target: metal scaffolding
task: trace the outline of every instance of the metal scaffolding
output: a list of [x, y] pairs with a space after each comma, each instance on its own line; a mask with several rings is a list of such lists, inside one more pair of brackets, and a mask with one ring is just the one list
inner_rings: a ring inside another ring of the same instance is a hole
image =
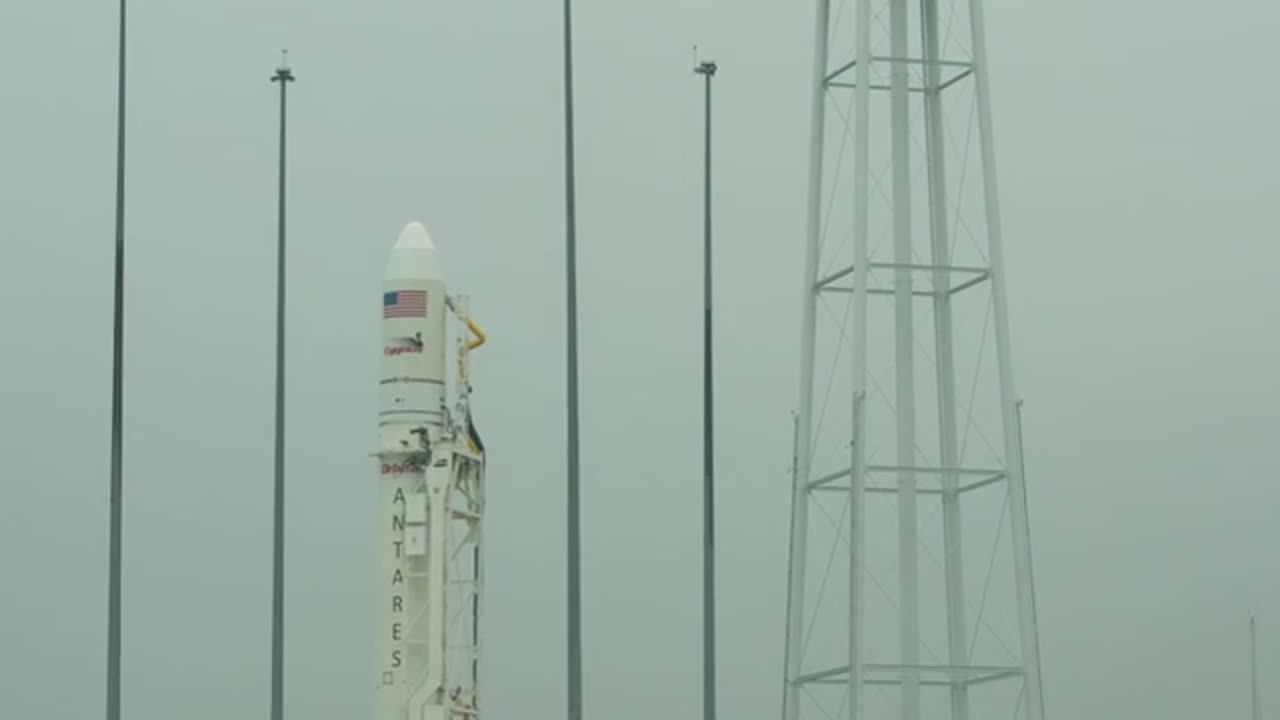
[[1018, 400], [1014, 387], [982, 0], [818, 0], [814, 53], [809, 196], [802, 321], [802, 362], [796, 445], [783, 718], [1019, 718], [1044, 720]]

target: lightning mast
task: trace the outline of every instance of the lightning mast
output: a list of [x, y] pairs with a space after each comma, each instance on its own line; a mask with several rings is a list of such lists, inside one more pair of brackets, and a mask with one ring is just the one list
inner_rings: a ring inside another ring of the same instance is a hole
[[818, 0], [812, 83], [810, 170], [802, 320], [802, 357], [790, 560], [783, 719], [836, 717], [968, 720], [989, 716], [1044, 720], [1020, 425], [1020, 403], [1014, 385], [982, 1]]
[[286, 235], [286, 129], [287, 85], [296, 79], [287, 63], [287, 49], [271, 82], [280, 82], [280, 111], [277, 273], [275, 407], [273, 525], [273, 570], [270, 720], [284, 720], [283, 688], [284, 670], [284, 575], [285, 429], [285, 367]]

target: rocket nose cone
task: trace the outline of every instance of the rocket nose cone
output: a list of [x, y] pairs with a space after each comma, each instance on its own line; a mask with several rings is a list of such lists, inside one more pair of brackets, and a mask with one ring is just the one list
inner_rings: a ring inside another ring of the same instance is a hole
[[443, 278], [440, 254], [423, 224], [415, 221], [407, 224], [403, 229], [389, 255], [384, 278]]
[[415, 221], [406, 225], [400, 234], [395, 245], [396, 249], [416, 249], [435, 250], [436, 248], [428, 232], [422, 223]]

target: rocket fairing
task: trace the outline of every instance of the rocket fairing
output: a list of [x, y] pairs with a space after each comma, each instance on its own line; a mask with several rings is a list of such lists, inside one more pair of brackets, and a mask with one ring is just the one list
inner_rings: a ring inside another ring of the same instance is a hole
[[[478, 717], [479, 622], [481, 590], [481, 520], [483, 513], [483, 450], [470, 416], [467, 353], [484, 341], [459, 299], [449, 296], [438, 251], [422, 223], [407, 224], [392, 249], [382, 284], [382, 328], [379, 417], [377, 551], [375, 720], [439, 720]], [[454, 404], [449, 403], [447, 314], [455, 314], [478, 338], [460, 341], [456, 349], [458, 376], [452, 384]]]
[[383, 353], [381, 365], [379, 423], [384, 447], [388, 447], [388, 440], [399, 442], [405, 427], [433, 427], [433, 439], [437, 437], [442, 424], [446, 375], [445, 284], [439, 253], [423, 225], [415, 222], [405, 227], [391, 252], [383, 281], [382, 320]]

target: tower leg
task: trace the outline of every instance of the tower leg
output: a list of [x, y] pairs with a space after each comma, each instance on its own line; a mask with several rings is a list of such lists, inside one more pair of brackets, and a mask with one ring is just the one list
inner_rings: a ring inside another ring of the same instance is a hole
[[825, 124], [825, 71], [830, 0], [816, 0], [814, 68], [811, 103], [810, 173], [802, 300], [802, 325], [799, 403], [795, 434], [795, 464], [793, 480], [784, 663], [783, 704], [783, 720], [799, 720], [799, 704], [802, 640], [804, 630], [808, 511], [809, 494], [807, 485], [811, 470], [811, 437], [814, 385], [815, 330], [817, 305], [815, 290], [818, 278], [819, 238], [821, 231], [821, 200], [823, 180], [823, 139]]
[[1032, 571], [1028, 513], [1020, 432], [1020, 422], [1014, 383], [1004, 267], [1003, 242], [996, 173], [983, 0], [970, 0], [970, 19], [978, 122], [982, 152], [982, 168], [990, 269], [992, 302], [995, 324], [1004, 448], [1006, 458], [1021, 648], [1024, 666], [1026, 708], [1029, 720], [1042, 720], [1044, 713], [1040, 673], [1040, 659]]
[[[945, 468], [959, 467], [953, 314], [952, 309], [950, 259], [945, 134], [942, 120], [943, 112], [939, 14], [937, 0], [922, 0], [921, 9], [926, 145], [930, 216], [929, 220], [932, 257], [936, 269], [933, 274], [933, 302], [939, 421], [940, 465]], [[945, 470], [942, 476], [943, 529], [949, 663], [953, 666], [963, 666], [967, 661], [966, 616], [964, 592], [963, 535], [958, 474]], [[950, 688], [951, 716], [953, 720], [969, 720], [968, 684], [952, 681]]]
[[866, 333], [869, 318], [867, 288], [869, 277], [869, 203], [871, 187], [870, 158], [870, 58], [871, 0], [858, 0], [856, 16], [858, 32], [855, 99], [854, 176], [855, 208], [854, 212], [853, 317], [854, 331], [851, 335], [852, 377], [853, 402], [850, 452], [850, 500], [849, 623], [848, 704], [849, 720], [859, 720], [863, 717], [864, 635], [865, 546], [867, 509], [865, 491], [867, 456], [867, 346], [858, 339]]
[[[895, 372], [897, 433], [897, 464], [903, 469], [898, 472], [900, 637], [901, 675], [901, 720], [920, 720], [920, 674], [912, 669], [919, 663], [918, 549], [917, 477], [911, 467], [915, 466], [915, 354], [914, 341], [912, 249], [910, 139], [908, 92], [908, 65], [903, 62], [893, 62], [890, 67], [893, 227], [895, 346]], [[890, 0], [890, 53], [895, 58], [906, 58], [910, 52], [908, 38], [907, 0]]]

